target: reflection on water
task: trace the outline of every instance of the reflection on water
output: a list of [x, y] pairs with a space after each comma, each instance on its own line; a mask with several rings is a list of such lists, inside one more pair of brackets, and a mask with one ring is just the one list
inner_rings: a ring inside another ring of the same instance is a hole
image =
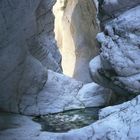
[[89, 125], [97, 120], [98, 120], [98, 112], [100, 108], [85, 108], [87, 109], [73, 110], [64, 112], [56, 114], [45, 115], [45, 116], [34, 117], [33, 120], [41, 124], [42, 128], [42, 131], [57, 132], [64, 132], [68, 131], [72, 129], [75, 129], [83, 127]]

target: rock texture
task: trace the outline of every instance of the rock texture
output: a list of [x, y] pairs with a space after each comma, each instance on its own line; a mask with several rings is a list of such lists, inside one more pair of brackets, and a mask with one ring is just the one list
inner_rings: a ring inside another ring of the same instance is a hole
[[96, 139], [103, 140], [109, 140], [107, 139], [114, 140], [139, 140], [140, 138], [140, 109], [139, 111], [140, 105], [140, 96], [137, 96], [136, 98], [131, 101], [112, 107], [108, 107], [102, 110], [100, 113], [99, 121], [96, 122], [86, 127], [80, 129], [74, 130], [69, 131], [65, 133], [58, 133], [42, 132], [41, 130], [41, 126], [38, 124], [32, 121], [31, 118], [19, 115], [1, 113], [0, 116], [0, 139], [5, 140], [18, 139], [20, 136], [20, 140], [90, 140], [98, 140]]
[[112, 19], [113, 18], [118, 17], [118, 15], [119, 15], [123, 12], [130, 9], [135, 7], [140, 4], [140, 1], [138, 0], [132, 0], [134, 1], [130, 0], [99, 0], [99, 17], [102, 25], [103, 24], [108, 20]]
[[[0, 108], [3, 109], [10, 111], [14, 108], [14, 110], [18, 111], [18, 106], [20, 98], [24, 92], [36, 93], [37, 92], [42, 88], [47, 79], [47, 72], [46, 70], [39, 61], [32, 56], [28, 50], [26, 39], [27, 39], [35, 33], [36, 27], [35, 23], [35, 19], [33, 15], [37, 6], [39, 3], [39, 1], [35, 1], [33, 5], [29, 1], [27, 2], [23, 0], [20, 2], [16, 0], [13, 1], [13, 2], [1, 0], [0, 3], [0, 42], [1, 46], [0, 47]], [[27, 7], [28, 8], [23, 10], [23, 7]]]
[[[114, 106], [110, 106], [101, 110], [99, 114], [99, 120], [86, 127], [69, 131], [64, 133], [59, 133], [43, 132], [40, 125], [34, 122], [32, 117], [19, 115], [20, 114], [36, 116], [40, 116], [52, 113], [56, 113], [69, 110], [90, 107], [101, 107], [107, 105], [111, 97], [110, 88], [118, 94], [127, 96], [140, 94], [140, 8], [138, 0], [131, 1], [129, 0], [99, 0], [99, 7], [96, 2], [96, 6], [99, 10], [99, 15], [104, 32], [98, 34], [97, 39], [101, 45], [101, 53], [90, 62], [90, 70], [93, 80], [103, 86], [92, 83], [84, 84], [71, 78], [56, 72], [62, 72], [61, 65], [61, 56], [55, 43], [53, 30], [54, 18], [51, 9], [55, 2], [54, 0], [19, 0], [1, 0], [0, 3], [0, 87], [0, 140], [14, 140], [18, 139], [23, 140], [109, 140], [140, 140], [140, 95], [130, 101]], [[58, 44], [62, 47], [61, 51], [67, 53], [66, 48], [71, 49], [71, 53], [67, 60], [65, 57], [67, 66], [69, 65], [69, 59], [74, 60], [71, 66], [71, 70], [74, 71], [74, 77], [88, 83], [91, 80], [88, 71], [87, 63], [92, 56], [96, 54], [94, 46], [96, 45], [94, 38], [99, 29], [95, 20], [96, 15], [95, 8], [91, 0], [87, 1], [83, 0], [58, 0], [60, 16], [64, 21], [59, 20], [57, 31]], [[6, 113], [4, 111], [14, 112], [18, 114]], [[61, 33], [59, 29], [64, 30]], [[53, 70], [46, 70], [48, 68]], [[101, 15], [103, 11], [103, 17]]]
[[60, 54], [57, 49], [53, 34], [53, 24], [54, 18], [51, 11], [54, 1], [36, 0], [32, 4], [32, 1], [20, 0], [22, 1], [15, 0], [11, 1], [7, 0], [1, 0], [0, 3], [0, 63], [0, 108], [3, 110], [19, 112], [19, 106], [21, 98], [24, 94], [36, 94], [42, 89], [44, 85], [47, 80], [47, 71], [46, 67], [60, 72], [61, 70], [60, 64], [61, 58]]
[[57, 72], [62, 72], [61, 65], [61, 56], [56, 44], [56, 42], [54, 38], [54, 16], [52, 12], [52, 8], [55, 3], [55, 0], [48, 1], [44, 0], [42, 0], [38, 6], [35, 12], [36, 23], [37, 27], [36, 32], [32, 37], [28, 39], [28, 46], [30, 51], [32, 55], [40, 61], [43, 65], [49, 69], [50, 69]]
[[88, 68], [88, 64], [92, 57], [96, 55], [98, 50], [96, 47], [96, 42], [95, 38], [98, 31], [99, 33], [99, 28], [96, 19], [96, 9], [94, 4], [92, 0], [86, 0], [88, 1], [82, 0], [58, 0], [54, 7], [55, 23], [55, 29], [56, 39], [62, 55], [62, 65], [64, 74], [65, 74], [83, 82], [87, 83], [92, 81], [90, 77], [89, 71]]
[[124, 13], [110, 22], [106, 23], [104, 32], [98, 34], [97, 37], [98, 41], [100, 42], [102, 47], [101, 50], [100, 56], [99, 56], [95, 58], [90, 62], [90, 66], [91, 74], [94, 80], [98, 83], [107, 87], [111, 88], [116, 92], [123, 95], [128, 95], [132, 94], [137, 95], [135, 94], [140, 94], [140, 57], [139, 59], [140, 53], [140, 21], [140, 6], [138, 6]]
[[68, 77], [61, 74], [56, 73], [52, 71], [48, 71], [48, 78], [47, 82], [44, 87], [39, 93], [35, 94], [30, 94], [28, 93], [23, 95], [20, 101], [20, 113], [28, 115], [35, 115], [33, 116], [43, 115], [51, 113], [55, 113], [60, 112], [67, 110], [82, 108], [89, 107], [95, 107], [104, 106], [109, 102], [110, 98], [110, 91], [94, 83], [83, 85], [83, 83]]
[[0, 109], [6, 111], [24, 114], [29, 115], [40, 115], [59, 112], [70, 109], [81, 108], [95, 106], [104, 106], [108, 101], [109, 96], [110, 98], [109, 90], [101, 87], [93, 83], [86, 85], [82, 88], [83, 84], [70, 78], [60, 74], [51, 71], [47, 72], [47, 68], [52, 69], [57, 72], [61, 72], [61, 65], [60, 67], [61, 58], [60, 54], [56, 46], [53, 33], [54, 25], [54, 18], [51, 10], [53, 5], [55, 1], [47, 1], [45, 0], [35, 1], [33, 5], [32, 5], [31, 1], [26, 2], [25, 0], [19, 1], [15, 0], [13, 2], [5, 1], [0, 1], [0, 24], [1, 26], [0, 30], [2, 31], [0, 35], [1, 42], [0, 53], [0, 82], [1, 80], [0, 89]]

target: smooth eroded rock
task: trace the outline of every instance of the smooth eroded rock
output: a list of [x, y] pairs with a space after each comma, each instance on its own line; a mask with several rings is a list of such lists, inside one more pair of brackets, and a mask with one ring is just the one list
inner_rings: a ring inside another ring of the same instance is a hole
[[48, 79], [42, 91], [35, 94], [24, 94], [21, 100], [20, 106], [20, 110], [23, 114], [32, 115], [45, 115], [45, 114], [61, 112], [67, 110], [83, 108], [88, 107], [94, 107], [105, 106], [108, 102], [110, 99], [110, 93], [109, 89], [106, 89], [94, 83], [87, 84], [83, 85], [83, 83], [61, 74], [53, 72], [54, 71], [49, 70], [48, 73]]

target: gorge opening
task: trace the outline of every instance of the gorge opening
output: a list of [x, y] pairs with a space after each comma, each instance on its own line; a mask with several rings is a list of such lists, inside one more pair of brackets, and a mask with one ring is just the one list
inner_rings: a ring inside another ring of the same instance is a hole
[[97, 43], [95, 37], [96, 39], [96, 35], [100, 30], [99, 26], [97, 22], [97, 10], [95, 4], [92, 0], [86, 0], [88, 1], [82, 0], [57, 0], [53, 8], [53, 11], [55, 18], [54, 28], [55, 38], [57, 42], [57, 46], [58, 46], [62, 56], [62, 64], [63, 72], [64, 74], [74, 78], [85, 83], [93, 82], [92, 81], [89, 72], [88, 66], [90, 61], [93, 57], [97, 55], [98, 51]]

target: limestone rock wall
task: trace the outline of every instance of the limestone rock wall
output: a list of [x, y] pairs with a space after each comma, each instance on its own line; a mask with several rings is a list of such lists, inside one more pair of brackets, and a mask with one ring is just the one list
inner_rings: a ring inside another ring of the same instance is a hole
[[50, 69], [57, 72], [62, 72], [61, 65], [61, 57], [60, 53], [56, 44], [56, 42], [54, 38], [54, 16], [52, 10], [53, 5], [55, 4], [55, 0], [48, 1], [44, 0], [42, 0], [38, 6], [34, 14], [35, 14], [35, 16], [37, 27], [37, 31], [32, 37], [28, 39], [28, 46], [30, 51], [32, 55], [40, 61], [43, 65], [49, 69]]
[[5, 0], [1, 0], [0, 3], [0, 109], [8, 111], [20, 112], [19, 110], [20, 102], [24, 94], [35, 94], [39, 92], [43, 87], [47, 79], [47, 68], [54, 69], [52, 70], [61, 72], [60, 62], [61, 58], [60, 54], [56, 46], [56, 43], [54, 39], [53, 30], [53, 23], [54, 19], [53, 15], [51, 11], [53, 5], [55, 1], [51, 0], [50, 1], [38, 0], [11, 0], [13, 1]]
[[99, 33], [99, 28], [97, 24], [96, 17], [96, 9], [94, 4], [92, 0], [86, 0], [88, 1], [82, 0], [58, 0], [54, 8], [55, 22], [55, 27], [56, 39], [62, 55], [62, 65], [64, 74], [68, 75], [75, 78], [75, 79], [80, 80], [84, 82], [91, 82], [91, 78], [90, 77], [88, 68], [88, 64], [92, 57], [97, 54], [98, 51], [96, 42], [95, 38], [98, 31]]
[[[54, 0], [12, 0], [1, 0], [0, 3], [0, 109], [6, 111], [19, 113], [36, 116], [60, 112], [66, 110], [88, 107], [92, 107], [105, 106], [110, 98], [110, 90], [102, 87], [107, 87], [119, 94], [128, 96], [140, 94], [140, 8], [139, 1], [121, 0], [99, 0], [99, 9], [101, 5], [104, 11], [112, 11], [111, 18], [107, 19], [103, 17], [101, 23], [104, 27], [102, 32], [97, 35], [97, 39], [101, 45], [101, 50], [100, 55], [96, 56], [90, 63], [90, 69], [93, 80], [103, 86], [92, 83], [83, 85], [83, 83], [75, 80], [64, 75], [48, 70], [47, 72], [46, 67], [61, 73], [61, 57], [54, 40], [53, 29], [53, 16], [51, 10]], [[0, 139], [7, 140], [15, 139], [28, 140], [34, 139], [39, 140], [95, 140], [99, 139], [104, 140], [140, 140], [140, 95], [133, 99], [120, 105], [106, 107], [99, 112], [99, 120], [92, 124], [81, 129], [77, 129], [62, 133], [42, 132], [40, 125], [32, 121], [32, 117], [23, 116], [18, 114], [8, 113], [0, 113]], [[98, 31], [97, 26], [93, 27], [92, 15], [87, 16], [90, 10], [87, 6], [90, 1], [80, 0], [76, 0], [62, 1], [60, 3], [61, 11], [60, 15], [63, 21], [59, 20], [58, 25], [56, 38], [61, 46], [61, 51], [66, 51], [63, 47], [63, 42], [72, 53], [69, 57], [74, 63], [70, 65], [68, 59], [66, 65], [73, 67], [75, 63], [77, 68], [75, 74], [75, 78], [85, 81], [90, 81], [87, 73], [85, 60], [88, 60], [89, 56], [94, 54], [96, 50], [86, 47], [91, 45], [94, 39], [95, 31]], [[111, 15], [106, 12], [106, 17]], [[79, 74], [84, 77], [76, 77]], [[59, 31], [63, 28], [63, 32]], [[93, 10], [92, 14], [96, 13]], [[69, 50], [66, 54], [68, 56]], [[117, 15], [120, 11], [121, 14]], [[80, 71], [77, 70], [79, 67]], [[101, 11], [99, 10], [99, 15]]]

